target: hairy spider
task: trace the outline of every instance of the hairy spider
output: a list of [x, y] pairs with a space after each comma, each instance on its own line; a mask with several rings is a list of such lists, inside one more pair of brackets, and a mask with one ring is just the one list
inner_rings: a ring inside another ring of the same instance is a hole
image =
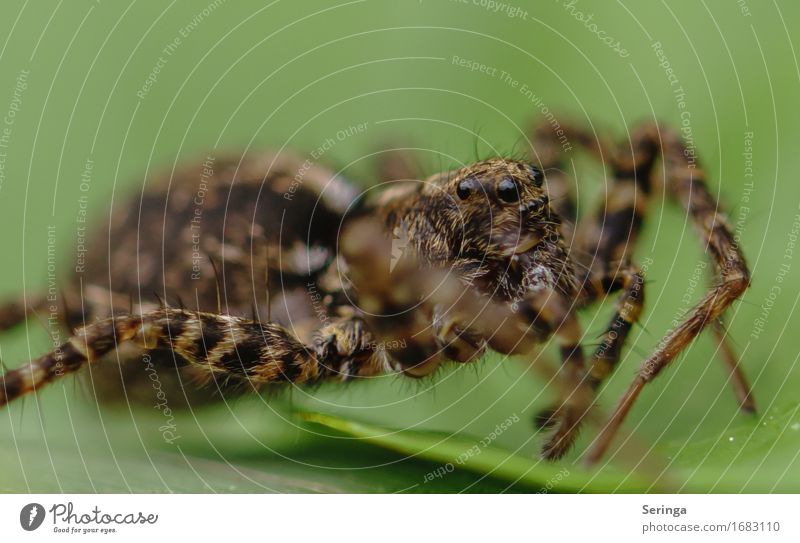
[[[109, 229], [96, 231], [85, 267], [73, 279], [74, 288], [62, 295], [61, 315], [73, 334], [60, 348], [2, 376], [0, 406], [115, 351], [124, 363], [146, 354], [163, 366], [175, 365], [224, 387], [230, 382], [259, 385], [345, 381], [391, 373], [417, 377], [429, 375], [444, 361], [470, 362], [489, 349], [506, 354], [524, 354], [553, 335], [561, 349], [562, 398], [538, 420], [553, 429], [543, 448], [543, 457], [556, 460], [568, 451], [600, 385], [617, 363], [630, 330], [640, 316], [644, 299], [644, 278], [631, 257], [651, 195], [662, 182], [690, 215], [716, 270], [717, 281], [681, 323], [670, 331], [644, 363], [585, 457], [591, 463], [602, 457], [640, 392], [709, 324], [716, 333], [742, 409], [752, 411], [755, 404], [720, 323], [724, 312], [749, 286], [749, 272], [728, 223], [706, 186], [704, 174], [677, 134], [652, 123], [637, 128], [626, 144], [615, 146], [570, 127], [566, 135], [604, 163], [612, 179], [602, 205], [578, 226], [559, 138], [545, 125], [531, 131], [535, 164], [497, 157], [419, 181], [402, 154], [388, 154], [379, 171], [384, 184], [364, 197], [340, 176], [309, 162], [280, 154], [225, 160], [212, 159], [164, 178], [142, 192], [140, 200], [112, 213]], [[615, 312], [595, 353], [585, 358], [580, 343], [583, 335], [575, 312], [615, 291], [619, 293]], [[42, 306], [43, 299], [8, 303], [0, 312], [0, 327], [9, 327]], [[120, 367], [127, 379], [135, 379], [129, 365]]]

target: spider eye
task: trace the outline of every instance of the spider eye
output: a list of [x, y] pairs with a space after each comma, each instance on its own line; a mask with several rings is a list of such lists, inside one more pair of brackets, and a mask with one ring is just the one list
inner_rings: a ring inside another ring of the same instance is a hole
[[516, 184], [510, 177], [505, 177], [497, 184], [497, 194], [500, 199], [508, 203], [518, 202], [519, 198], [519, 192]]
[[529, 174], [531, 179], [533, 183], [536, 187], [541, 187], [543, 183], [544, 179], [544, 175], [542, 171], [537, 167], [530, 164], [528, 168], [529, 170]]
[[457, 195], [459, 199], [464, 200], [479, 189], [479, 184], [477, 180], [472, 177], [468, 177], [460, 182], [457, 188]]

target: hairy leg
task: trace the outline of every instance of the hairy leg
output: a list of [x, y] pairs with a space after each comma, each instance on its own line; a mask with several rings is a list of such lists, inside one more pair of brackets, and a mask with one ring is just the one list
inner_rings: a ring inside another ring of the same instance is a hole
[[56, 350], [4, 374], [0, 379], [0, 405], [4, 405], [88, 364], [98, 360], [125, 344], [133, 344], [145, 351], [169, 349], [189, 365], [205, 372], [211, 377], [235, 380], [257, 386], [276, 383], [308, 384], [326, 380], [346, 381], [359, 376], [373, 375], [385, 372], [387, 367], [381, 353], [370, 349], [372, 340], [361, 323], [353, 319], [343, 319], [326, 326], [312, 345], [304, 345], [290, 331], [275, 323], [263, 323], [243, 318], [177, 309], [164, 308], [152, 311], [102, 320], [84, 327]]
[[686, 319], [663, 339], [654, 353], [644, 361], [636, 377], [619, 402], [614, 412], [587, 455], [587, 462], [594, 463], [602, 457], [644, 386], [655, 378], [707, 325], [715, 323], [729, 306], [744, 293], [750, 282], [749, 272], [743, 256], [736, 243], [726, 217], [719, 211], [717, 203], [710, 193], [705, 183], [705, 174], [687, 151], [677, 134], [662, 130], [653, 124], [637, 130], [637, 137], [640, 144], [660, 150], [664, 160], [667, 184], [692, 219], [698, 232], [705, 242], [707, 251], [714, 262], [718, 278], [717, 282], [692, 310]]
[[714, 322], [713, 331], [721, 357], [729, 374], [734, 392], [740, 407], [746, 413], [756, 413], [756, 404], [749, 383], [740, 366], [738, 356], [732, 347], [728, 339], [728, 334], [723, 322], [723, 318], [721, 317]]
[[[4, 374], [0, 379], [0, 406], [31, 392], [61, 377], [109, 355], [123, 345], [133, 345], [145, 352], [166, 351], [174, 353], [177, 361], [212, 379], [248, 383], [255, 386], [284, 383], [308, 384], [323, 381], [343, 381], [397, 371], [414, 376], [440, 357], [442, 334], [431, 322], [432, 308], [438, 305], [449, 309], [442, 317], [468, 323], [487, 322], [497, 324], [501, 309], [509, 312], [502, 306], [463, 295], [463, 286], [457, 279], [428, 270], [421, 273], [412, 259], [405, 259], [388, 278], [391, 252], [377, 225], [367, 224], [343, 238], [342, 248], [349, 274], [356, 286], [358, 301], [367, 314], [366, 319], [348, 305], [333, 308], [332, 318], [306, 344], [286, 328], [276, 323], [227, 315], [172, 308], [134, 308], [125, 313], [114, 311], [110, 316], [81, 328], [56, 350]], [[406, 340], [403, 348], [392, 351], [376, 348], [376, 343], [398, 336]], [[504, 326], [490, 341], [499, 345], [520, 344], [519, 338], [511, 339]], [[369, 329], [372, 323], [381, 334], [375, 335]], [[391, 314], [384, 316], [374, 310], [385, 310]], [[421, 307], [414, 307], [424, 297]]]
[[531, 158], [545, 174], [545, 184], [551, 207], [562, 219], [562, 236], [570, 246], [575, 246], [574, 239], [575, 229], [578, 219], [574, 193], [575, 180], [570, 173], [573, 164], [564, 147], [571, 149], [573, 144], [584, 150], [601, 162], [608, 160], [610, 146], [606, 141], [571, 124], [560, 124], [556, 130], [549, 122], [542, 122], [533, 127], [531, 141]]
[[605, 379], [613, 370], [621, 357], [623, 347], [634, 324], [639, 320], [644, 302], [644, 278], [636, 267], [631, 266], [613, 274], [600, 277], [592, 282], [593, 288], [598, 296], [604, 296], [619, 289], [621, 293], [616, 303], [615, 311], [603, 336], [599, 345], [593, 354], [589, 374], [589, 381], [593, 389], [597, 390]]
[[[630, 267], [610, 276], [591, 277], [586, 289], [594, 297], [604, 296], [617, 291], [622, 291], [617, 301], [615, 311], [602, 337], [601, 342], [591, 357], [585, 374], [581, 378], [580, 382], [585, 391], [591, 391], [592, 396], [620, 360], [623, 348], [633, 324], [638, 321], [644, 303], [644, 280], [636, 267]], [[537, 422], [543, 426], [552, 426], [559, 421], [559, 408], [555, 407], [546, 409], [537, 416]], [[577, 434], [580, 424], [570, 425], [568, 433]], [[564, 437], [567, 442], [574, 442], [574, 435]], [[591, 407], [591, 401], [585, 401], [586, 408]], [[585, 417], [581, 415], [579, 422]]]
[[[592, 214], [590, 220], [580, 225], [570, 251], [574, 260], [585, 268], [581, 306], [622, 289], [616, 310], [583, 378], [590, 391], [595, 391], [620, 359], [623, 347], [634, 322], [638, 320], [643, 302], [643, 281], [638, 269], [626, 263], [632, 246], [635, 242], [650, 190], [649, 178], [656, 154], [645, 146], [636, 150], [639, 162], [636, 166], [624, 153], [612, 152], [612, 147], [603, 139], [566, 124], [562, 128], [565, 140], [583, 148], [596, 159], [611, 164], [611, 181], [603, 205]], [[552, 205], [555, 210], [574, 219], [576, 215], [569, 186], [572, 182], [565, 170], [569, 165], [561, 140], [549, 124], [545, 123], [533, 131], [534, 150], [546, 175], [549, 191], [554, 194], [555, 200]], [[559, 423], [559, 408], [547, 408], [536, 417], [539, 425], [550, 426]], [[571, 443], [580, 428], [577, 422], [564, 431], [564, 441]], [[564, 230], [565, 237], [573, 235], [573, 230]]]
[[555, 460], [562, 457], [568, 452], [577, 436], [577, 432], [593, 401], [593, 395], [586, 378], [587, 366], [581, 345], [582, 333], [580, 325], [572, 307], [572, 302], [556, 291], [543, 291], [523, 301], [521, 312], [531, 328], [540, 329], [542, 334], [553, 334], [558, 342], [561, 359], [560, 381], [561, 399], [552, 409], [552, 413], [549, 417], [553, 430], [542, 448], [542, 457], [549, 460]]
[[[673, 170], [686, 160], [679, 142], [672, 137], [671, 159], [666, 155], [659, 137], [658, 127], [648, 125], [634, 129], [630, 143], [619, 146], [607, 156], [611, 179], [603, 202], [588, 221], [581, 224], [579, 233], [580, 245], [579, 255], [588, 255], [589, 259], [584, 262], [590, 270], [589, 283], [593, 275], [613, 284], [617, 275], [624, 280], [643, 225], [655, 182], [656, 162], [660, 154], [665, 156], [664, 161], [667, 168]], [[724, 335], [716, 334], [722, 360], [730, 372], [734, 388], [742, 406], [746, 411], [753, 406], [747, 383], [741, 371], [731, 369], [736, 367], [734, 350]], [[674, 183], [669, 183], [667, 187], [681, 199]], [[599, 369], [592, 372], [597, 376], [604, 372]], [[616, 343], [621, 347], [624, 339]], [[689, 202], [683, 202], [686, 209]]]

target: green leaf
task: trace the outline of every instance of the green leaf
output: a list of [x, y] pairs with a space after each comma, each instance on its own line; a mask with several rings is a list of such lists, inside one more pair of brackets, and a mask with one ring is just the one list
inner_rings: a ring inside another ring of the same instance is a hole
[[139, 456], [124, 452], [100, 454], [90, 451], [77, 451], [63, 443], [44, 445], [36, 442], [24, 441], [12, 446], [3, 446], [0, 450], [0, 461], [16, 468], [4, 471], [0, 479], [0, 492], [50, 493], [57, 492], [84, 493], [116, 493], [120, 492], [143, 493], [173, 492], [178, 493], [256, 493], [362, 492], [365, 487], [343, 479], [309, 477], [299, 473], [286, 474], [279, 471], [269, 472], [212, 460], [189, 457], [180, 453], [172, 454], [157, 452]]
[[710, 438], [689, 440], [684, 442], [671, 442], [662, 452], [682, 475], [683, 489], [702, 489], [706, 492], [795, 492], [800, 484], [800, 404], [775, 406], [760, 417], [753, 417], [748, 421]]
[[587, 471], [570, 464], [547, 462], [522, 456], [480, 440], [458, 435], [448, 435], [440, 433], [403, 430], [389, 430], [375, 426], [351, 421], [320, 413], [301, 413], [300, 417], [304, 420], [325, 426], [367, 442], [405, 455], [438, 463], [432, 470], [424, 474], [419, 484], [425, 484], [461, 469], [471, 471], [512, 483], [545, 491], [564, 492], [641, 492], [652, 488], [650, 482], [640, 476], [631, 476], [608, 468], [601, 471]]
[[686, 442], [671, 442], [659, 450], [661, 458], [649, 458], [650, 463], [659, 462], [660, 468], [639, 469], [639, 473], [606, 467], [597, 472], [585, 471], [563, 463], [550, 464], [516, 454], [508, 450], [464, 436], [432, 432], [392, 430], [318, 413], [301, 413], [301, 418], [375, 445], [412, 457], [438, 463], [434, 468], [423, 476], [423, 484], [431, 480], [447, 477], [454, 470], [468, 470], [527, 487], [562, 492], [653, 492], [662, 491], [707, 492], [761, 492], [794, 491], [800, 483], [800, 427], [800, 405], [790, 405], [772, 409], [761, 418], [755, 418], [714, 437]]
[[[414, 461], [399, 461], [395, 454], [363, 444], [310, 435], [301, 431], [278, 409], [266, 407], [258, 398], [239, 401], [235, 405], [207, 407], [192, 411], [176, 411], [172, 422], [177, 440], [171, 443], [164, 439], [161, 429], [166, 422], [161, 412], [147, 408], [94, 410], [84, 402], [72, 400], [71, 387], [53, 386], [39, 396], [39, 402], [15, 403], [0, 418], [0, 461], [6, 468], [0, 472], [0, 492], [33, 493], [64, 492], [141, 492], [233, 493], [237, 492], [352, 493], [395, 492], [414, 488], [427, 468]], [[461, 473], [442, 481], [437, 481], [417, 491], [448, 492], [463, 489], [474, 492], [500, 492], [508, 486], [467, 473]]]

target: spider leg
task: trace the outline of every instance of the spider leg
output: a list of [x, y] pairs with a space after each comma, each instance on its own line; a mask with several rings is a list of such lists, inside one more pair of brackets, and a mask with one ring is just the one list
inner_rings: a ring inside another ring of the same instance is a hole
[[[613, 317], [600, 347], [593, 357], [592, 374], [593, 388], [597, 388], [604, 377], [608, 375], [618, 360], [623, 346], [632, 325], [638, 318], [643, 300], [642, 278], [637, 268], [629, 264], [631, 251], [636, 242], [651, 190], [649, 180], [656, 157], [656, 150], [645, 141], [638, 142], [634, 150], [635, 161], [622, 152], [614, 151], [607, 140], [569, 124], [559, 125], [564, 137], [585, 149], [596, 159], [612, 165], [611, 183], [602, 207], [596, 211], [589, 221], [581, 225], [575, 244], [576, 249], [574, 259], [588, 270], [584, 286], [585, 304], [620, 289], [624, 291], [617, 305], [617, 314]], [[555, 184], [553, 190], [558, 193], [568, 193], [566, 186], [569, 182], [565, 170], [567, 163], [558, 134], [548, 123], [543, 123], [533, 130], [533, 143], [544, 168], [555, 168], [555, 175], [548, 174], [545, 182]], [[555, 210], [575, 217], [574, 205], [569, 197]]]
[[379, 341], [403, 345], [387, 353], [392, 360], [390, 366], [413, 378], [428, 375], [444, 360], [467, 362], [481, 355], [487, 346], [503, 354], [528, 354], [534, 345], [554, 335], [559, 345], [562, 361], [560, 373], [564, 391], [562, 400], [556, 408], [557, 425], [543, 447], [542, 456], [548, 459], [559, 459], [570, 449], [581, 421], [591, 406], [593, 395], [581, 346], [582, 331], [573, 309], [574, 299], [553, 288], [532, 292], [515, 304], [519, 310], [513, 311], [510, 304], [497, 302], [466, 287], [458, 275], [436, 268], [421, 268], [413, 254], [405, 254], [391, 267], [391, 241], [381, 234], [381, 225], [373, 220], [364, 219], [351, 223], [344, 233], [339, 252], [347, 264], [347, 272], [366, 322]]
[[119, 316], [98, 321], [81, 329], [56, 350], [0, 376], [0, 407], [92, 362], [96, 361], [126, 343], [131, 343], [146, 351], [169, 348], [192, 366], [203, 370], [213, 377], [230, 378], [255, 385], [296, 383], [307, 384], [325, 380], [346, 381], [359, 376], [375, 375], [386, 371], [385, 356], [379, 351], [371, 349], [372, 338], [358, 319], [346, 318], [325, 326], [311, 345], [304, 345], [288, 330], [274, 323], [261, 323], [243, 318], [177, 309], [163, 308], [136, 315]]
[[533, 127], [531, 141], [531, 156], [545, 174], [545, 186], [552, 208], [562, 220], [562, 236], [569, 245], [573, 244], [576, 223], [578, 219], [573, 187], [575, 183], [570, 173], [572, 169], [572, 161], [564, 152], [565, 146], [571, 148], [573, 143], [584, 149], [591, 155], [602, 162], [608, 160], [610, 146], [608, 142], [571, 124], [559, 124], [556, 130], [550, 122], [544, 121]]
[[[687, 161], [684, 148], [676, 136], [662, 130], [665, 137], [664, 144], [670, 139], [672, 148], [663, 147], [659, 127], [652, 125], [645, 125], [634, 130], [629, 149], [620, 148], [612, 158], [612, 167], [614, 171], [616, 185], [627, 179], [627, 188], [613, 187], [606, 202], [606, 211], [599, 214], [603, 222], [602, 227], [589, 227], [595, 232], [601, 232], [595, 237], [589, 236], [588, 251], [594, 247], [598, 258], [593, 264], [596, 269], [599, 265], [607, 274], [616, 262], [627, 261], [635, 246], [647, 207], [657, 155], [661, 154], [664, 158], [665, 167], [669, 170], [686, 168]], [[720, 356], [731, 377], [733, 387], [741, 408], [748, 413], [754, 411], [755, 407], [749, 385], [743, 373], [738, 367], [737, 356], [726, 334], [721, 334], [719, 327], [715, 326], [713, 331], [720, 348]], [[668, 189], [675, 194], [688, 211], [691, 204], [688, 200], [692, 187], [684, 187], [684, 196], [674, 182], [668, 182]], [[707, 192], [705, 206], [715, 212], [719, 207], [704, 186], [693, 189]], [[699, 219], [689, 212], [696, 224]], [[717, 220], [726, 220], [720, 215]]]
[[[544, 305], [533, 302], [532, 307], [541, 307], [535, 316], [531, 315], [536, 323], [549, 322], [561, 346], [562, 364], [562, 399], [559, 404], [544, 410], [537, 415], [536, 422], [542, 427], [557, 427], [544, 448], [543, 456], [548, 459], [557, 459], [565, 454], [574, 441], [582, 423], [593, 403], [596, 391], [604, 379], [613, 369], [620, 358], [623, 346], [633, 325], [639, 319], [644, 299], [643, 277], [637, 268], [631, 266], [614, 275], [595, 278], [586, 290], [595, 289], [596, 294], [622, 291], [616, 305], [616, 309], [608, 326], [601, 343], [590, 359], [587, 367], [579, 346], [581, 332], [576, 318], [568, 310], [566, 304]], [[549, 292], [547, 302], [555, 298]]]
[[[600, 161], [614, 164], [611, 187], [603, 208], [599, 209], [587, 225], [582, 226], [573, 242], [575, 249], [573, 259], [588, 270], [583, 286], [582, 305], [618, 290], [623, 290], [617, 303], [616, 312], [608, 326], [600, 345], [592, 356], [586, 380], [592, 393], [597, 390], [605, 377], [611, 372], [620, 358], [624, 344], [633, 325], [639, 318], [644, 298], [643, 279], [637, 268], [627, 263], [628, 243], [634, 243], [645, 210], [650, 186], [639, 181], [648, 178], [655, 159], [655, 152], [643, 145], [637, 150], [638, 162], [635, 166], [623, 156], [614, 155], [607, 141], [569, 125], [563, 125], [561, 129], [566, 139], [579, 145]], [[556, 200], [554, 207], [558, 212], [574, 218], [576, 214], [568, 186], [571, 182], [566, 172], [567, 162], [559, 136], [547, 122], [533, 130], [534, 149], [546, 174], [545, 178], [551, 193], [567, 195]], [[549, 407], [536, 417], [538, 423], [547, 426], [557, 423], [561, 409]], [[571, 434], [578, 433], [578, 423], [570, 426]], [[572, 443], [574, 436], [564, 436], [565, 441]], [[564, 237], [576, 234], [568, 231]]]
[[352, 222], [346, 227], [341, 240], [339, 254], [345, 264], [341, 266], [352, 286], [355, 304], [378, 342], [393, 347], [387, 352], [392, 366], [410, 377], [421, 377], [431, 374], [442, 362], [450, 360], [468, 362], [480, 356], [487, 346], [504, 352], [531, 347], [527, 329], [506, 304], [501, 304], [480, 296], [465, 286], [458, 274], [442, 269], [420, 266], [413, 251], [392, 252], [392, 241], [383, 235], [384, 227], [378, 220], [363, 218]]
[[535, 124], [532, 128], [532, 141], [534, 157], [545, 167], [554, 167], [563, 162], [563, 153], [572, 149], [574, 144], [583, 149], [593, 156], [601, 161], [607, 160], [613, 147], [607, 139], [572, 122], [560, 122], [556, 125], [546, 120]]
[[559, 373], [562, 383], [562, 399], [549, 413], [548, 420], [541, 426], [554, 427], [553, 431], [542, 448], [542, 457], [549, 460], [555, 460], [563, 457], [573, 444], [579, 428], [593, 401], [593, 392], [588, 382], [586, 363], [581, 345], [582, 331], [577, 318], [571, 307], [572, 301], [565, 296], [553, 290], [543, 290], [533, 294], [520, 303], [520, 311], [532, 330], [535, 330], [541, 339], [551, 334], [555, 336], [558, 343], [562, 363]]
[[630, 263], [649, 200], [651, 190], [650, 177], [657, 155], [656, 149], [646, 141], [638, 141], [634, 144], [632, 157], [620, 150], [610, 156], [612, 181], [602, 206], [594, 212], [591, 220], [583, 224], [579, 233], [579, 255], [584, 257], [584, 264], [589, 271], [583, 284], [585, 303], [599, 299], [617, 290], [622, 290], [615, 312], [601, 342], [593, 357], [590, 373], [592, 388], [596, 390], [613, 370], [620, 358], [625, 342], [634, 323], [638, 321], [644, 300], [644, 280], [639, 268]]
[[596, 391], [605, 379], [612, 371], [621, 358], [622, 350], [632, 327], [639, 319], [644, 301], [644, 278], [639, 269], [633, 266], [629, 266], [621, 271], [595, 279], [593, 287], [598, 296], [607, 294], [617, 290], [623, 291], [616, 302], [615, 311], [599, 345], [592, 356], [589, 374], [589, 381], [592, 388]]
[[[663, 339], [654, 353], [644, 361], [636, 377], [620, 400], [615, 410], [597, 438], [587, 456], [587, 463], [596, 463], [604, 454], [644, 386], [655, 378], [707, 325], [715, 323], [729, 306], [744, 293], [750, 282], [749, 272], [744, 258], [735, 241], [728, 221], [718, 209], [718, 205], [705, 184], [705, 174], [697, 165], [693, 156], [682, 143], [679, 136], [673, 132], [665, 131], [654, 125], [648, 125], [636, 131], [635, 149], [660, 150], [665, 164], [667, 183], [692, 219], [696, 228], [707, 244], [707, 249], [713, 259], [719, 280], [690, 312], [687, 318]], [[639, 164], [635, 159], [632, 163], [635, 172]]]
[[713, 331], [721, 357], [729, 373], [734, 392], [741, 409], [745, 412], [750, 413], [756, 413], [756, 407], [750, 386], [745, 375], [740, 366], [738, 357], [729, 340], [727, 335], [722, 316], [714, 322]]

